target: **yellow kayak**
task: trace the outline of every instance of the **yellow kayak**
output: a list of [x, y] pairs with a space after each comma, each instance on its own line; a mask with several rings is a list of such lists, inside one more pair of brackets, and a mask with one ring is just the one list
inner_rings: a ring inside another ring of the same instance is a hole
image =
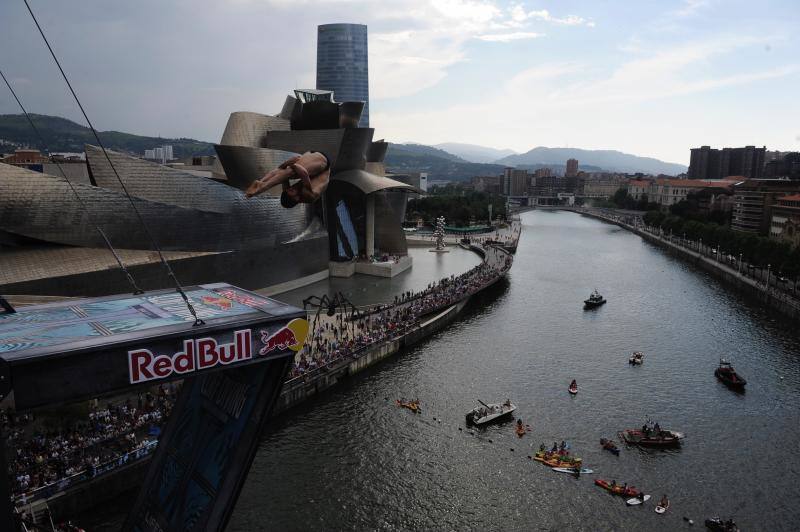
[[418, 402], [406, 402], [398, 400], [395, 401], [397, 405], [408, 409], [415, 413], [420, 413], [421, 409]]

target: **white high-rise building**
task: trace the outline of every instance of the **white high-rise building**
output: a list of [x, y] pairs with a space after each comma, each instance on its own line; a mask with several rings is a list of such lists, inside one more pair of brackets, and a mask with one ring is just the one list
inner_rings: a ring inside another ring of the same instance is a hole
[[147, 159], [151, 159], [149, 160], [155, 159], [155, 151], [152, 149], [146, 149], [144, 153], [144, 158]]

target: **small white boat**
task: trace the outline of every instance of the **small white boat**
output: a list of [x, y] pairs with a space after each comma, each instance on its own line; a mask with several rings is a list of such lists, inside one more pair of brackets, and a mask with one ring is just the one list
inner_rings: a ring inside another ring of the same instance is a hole
[[651, 497], [649, 494], [645, 494], [642, 498], [631, 498], [626, 501], [627, 506], [631, 506], [643, 504], [643, 502], [649, 501]]
[[504, 404], [488, 404], [478, 401], [482, 404], [466, 414], [466, 420], [468, 424], [483, 425], [509, 416], [517, 409], [514, 404], [507, 400]]
[[[561, 473], [575, 474], [577, 471], [573, 468], [551, 468], [553, 471]], [[580, 474], [592, 474], [594, 470], [586, 468], [580, 468]]]

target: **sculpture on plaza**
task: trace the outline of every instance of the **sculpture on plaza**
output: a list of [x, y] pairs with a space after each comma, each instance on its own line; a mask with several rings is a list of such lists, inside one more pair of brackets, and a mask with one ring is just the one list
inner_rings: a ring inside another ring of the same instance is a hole
[[439, 216], [436, 220], [436, 224], [435, 229], [433, 234], [436, 240], [436, 244], [435, 248], [430, 250], [434, 252], [449, 252], [446, 248], [444, 240], [445, 226], [445, 219], [443, 216]]

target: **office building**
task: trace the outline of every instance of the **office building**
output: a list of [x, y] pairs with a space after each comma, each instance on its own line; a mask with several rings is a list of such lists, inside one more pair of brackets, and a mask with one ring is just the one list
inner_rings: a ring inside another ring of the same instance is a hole
[[530, 181], [530, 177], [527, 172], [527, 170], [521, 170], [509, 167], [504, 169], [503, 180], [503, 195], [516, 197], [528, 195], [528, 188]]
[[566, 164], [565, 177], [577, 177], [578, 173], [578, 159], [571, 158], [567, 160]]
[[758, 148], [754, 146], [748, 146], [741, 148], [731, 148], [715, 149], [708, 146], [691, 149], [690, 164], [688, 173], [689, 179], [723, 179], [730, 176], [741, 176], [748, 179], [757, 179], [762, 178], [765, 161], [766, 147]]
[[731, 223], [731, 228], [738, 231], [769, 235], [773, 207], [782, 196], [800, 194], [800, 182], [781, 179], [775, 179], [763, 180], [746, 180], [734, 185], [733, 213]]
[[359, 24], [327, 24], [318, 26], [316, 88], [320, 90], [333, 91], [333, 97], [338, 102], [365, 102], [358, 127], [369, 127], [369, 91], [367, 26]]
[[800, 194], [794, 194], [778, 198], [776, 204], [772, 207], [770, 233], [770, 237], [777, 240], [788, 243], [794, 247], [800, 246]]

